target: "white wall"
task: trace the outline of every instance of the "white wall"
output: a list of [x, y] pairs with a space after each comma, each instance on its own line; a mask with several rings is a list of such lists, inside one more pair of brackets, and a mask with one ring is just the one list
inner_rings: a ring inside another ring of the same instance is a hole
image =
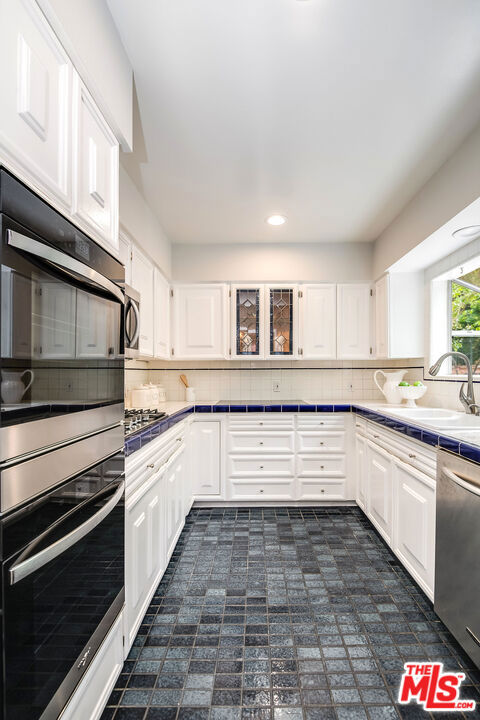
[[120, 163], [120, 224], [140, 246], [157, 264], [167, 278], [171, 278], [171, 245], [157, 218], [146, 202], [124, 167]]
[[77, 70], [87, 86], [125, 150], [132, 150], [132, 95], [133, 73], [131, 65], [105, 0], [38, 0], [40, 6], [69, 55]]
[[330, 243], [278, 244], [249, 244], [242, 245], [191, 245], [173, 244], [172, 249], [172, 276], [174, 280], [186, 282], [207, 281], [244, 282], [298, 282], [369, 282], [372, 278], [372, 262], [373, 248], [372, 243]]
[[477, 198], [480, 194], [480, 124], [467, 138], [457, 150], [430, 179], [379, 237], [374, 245], [373, 270], [374, 279], [378, 278], [394, 263]]

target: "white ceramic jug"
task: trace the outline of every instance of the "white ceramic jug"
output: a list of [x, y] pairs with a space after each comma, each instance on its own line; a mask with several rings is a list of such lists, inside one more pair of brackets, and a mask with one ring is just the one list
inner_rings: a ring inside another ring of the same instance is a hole
[[[1, 370], [1, 396], [4, 403], [11, 404], [19, 403], [26, 392], [32, 384], [34, 379], [34, 373], [29, 369], [22, 372]], [[24, 384], [23, 377], [28, 374], [31, 377], [27, 385]]]
[[[385, 397], [387, 403], [392, 404], [400, 404], [402, 400], [401, 390], [399, 389], [398, 384], [402, 381], [404, 376], [407, 372], [407, 370], [402, 370], [386, 372], [380, 369], [377, 369], [374, 374], [374, 381], [377, 386]], [[383, 375], [385, 379], [383, 386], [380, 385], [376, 377], [379, 373]]]

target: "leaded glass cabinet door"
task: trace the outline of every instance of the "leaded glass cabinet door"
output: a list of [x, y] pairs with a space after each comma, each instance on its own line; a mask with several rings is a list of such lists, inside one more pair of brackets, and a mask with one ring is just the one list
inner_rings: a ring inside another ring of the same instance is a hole
[[237, 358], [263, 359], [265, 353], [264, 344], [264, 332], [263, 328], [264, 318], [264, 288], [260, 285], [246, 285], [232, 285], [231, 292], [232, 326], [232, 339], [231, 356]]
[[298, 354], [298, 287], [294, 285], [267, 285], [265, 289], [266, 318], [265, 322], [266, 332], [266, 357], [277, 358], [296, 358]]

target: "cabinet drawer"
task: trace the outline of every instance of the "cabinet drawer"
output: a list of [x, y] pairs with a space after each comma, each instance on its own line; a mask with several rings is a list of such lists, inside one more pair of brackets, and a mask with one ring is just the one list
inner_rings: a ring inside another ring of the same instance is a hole
[[436, 451], [432, 448], [423, 443], [412, 439], [400, 433], [382, 427], [375, 423], [367, 422], [367, 438], [374, 443], [401, 460], [423, 472], [431, 478], [436, 478]]
[[344, 477], [346, 473], [346, 459], [344, 455], [331, 456], [307, 455], [299, 455], [297, 463], [297, 474], [299, 478], [306, 477]]
[[345, 426], [345, 418], [343, 414], [331, 413], [320, 414], [318, 413], [313, 416], [305, 416], [300, 414], [298, 418], [298, 430], [306, 430], [339, 429], [343, 429]]
[[299, 482], [298, 495], [298, 499], [305, 500], [337, 500], [345, 498], [345, 485], [344, 481], [330, 481], [304, 480]]
[[288, 414], [277, 416], [266, 413], [259, 415], [229, 415], [228, 425], [230, 430], [250, 430], [254, 431], [263, 430], [294, 430], [294, 414]]
[[228, 439], [230, 452], [239, 453], [247, 452], [280, 453], [294, 453], [294, 432], [282, 431], [262, 431], [253, 432], [230, 431]]
[[253, 500], [257, 501], [262, 500], [266, 501], [269, 500], [293, 500], [295, 496], [294, 480], [282, 482], [276, 480], [272, 482], [267, 480], [257, 479], [248, 482], [232, 481], [229, 484], [229, 500]]
[[235, 455], [230, 455], [228, 459], [229, 473], [229, 477], [257, 477], [261, 476], [290, 477], [294, 477], [294, 455], [286, 457], [268, 456], [259, 455], [254, 457]]
[[310, 453], [341, 453], [345, 452], [345, 431], [329, 431], [302, 431], [298, 432], [298, 450], [301, 454], [303, 452]]

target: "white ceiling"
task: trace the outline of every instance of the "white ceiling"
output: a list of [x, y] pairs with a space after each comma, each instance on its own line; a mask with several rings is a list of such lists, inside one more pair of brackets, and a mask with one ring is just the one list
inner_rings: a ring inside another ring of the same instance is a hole
[[[480, 120], [480, 2], [476, 0], [134, 0], [107, 0], [134, 69], [140, 119], [136, 129], [137, 145], [134, 156], [125, 160], [173, 243], [199, 243], [363, 241], [375, 238]], [[264, 219], [274, 212], [288, 216], [286, 226], [268, 227]]]

